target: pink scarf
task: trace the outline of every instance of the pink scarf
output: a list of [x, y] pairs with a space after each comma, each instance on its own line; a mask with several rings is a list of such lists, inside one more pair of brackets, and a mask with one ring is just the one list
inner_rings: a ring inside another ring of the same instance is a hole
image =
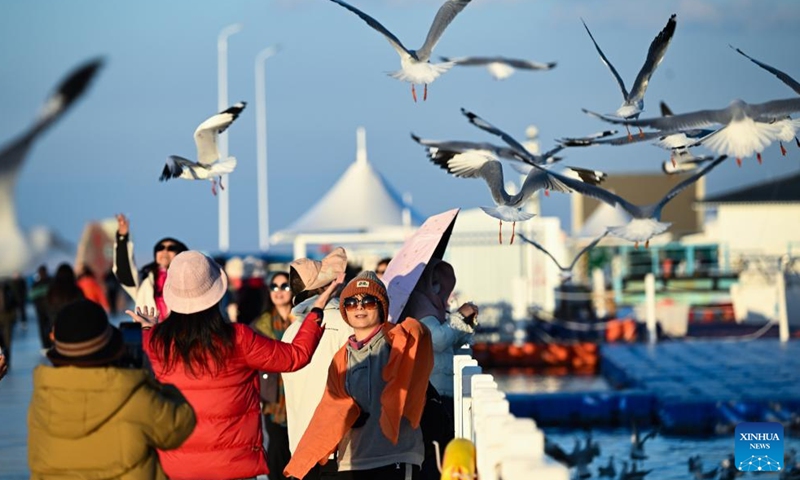
[[163, 290], [167, 276], [167, 270], [162, 268], [158, 268], [155, 275], [154, 288], [154, 298], [159, 315], [159, 318], [162, 320], [167, 318], [170, 312], [163, 298]]

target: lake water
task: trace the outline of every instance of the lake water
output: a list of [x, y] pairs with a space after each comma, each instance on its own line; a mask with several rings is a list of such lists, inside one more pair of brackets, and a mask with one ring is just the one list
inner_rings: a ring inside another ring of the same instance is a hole
[[[704, 471], [711, 470], [730, 454], [734, 454], [734, 434], [704, 438], [691, 437], [657, 436], [645, 442], [645, 452], [649, 457], [639, 464], [639, 469], [652, 470], [645, 478], [653, 480], [681, 480], [695, 478], [688, 470], [688, 458], [694, 455], [700, 455]], [[499, 387], [507, 393], [554, 392], [594, 392], [611, 390], [601, 376], [563, 377], [536, 375], [523, 371], [517, 372], [492, 372]], [[612, 429], [592, 430], [592, 439], [600, 445], [601, 454], [589, 467], [593, 478], [597, 478], [599, 466], [607, 464], [609, 456], [614, 456], [617, 473], [622, 469], [621, 460], [630, 461], [631, 431], [628, 427]], [[584, 446], [587, 432], [581, 429], [544, 428], [545, 433], [549, 440], [559, 445], [567, 452], [571, 452], [577, 438]], [[786, 437], [784, 446], [786, 451], [793, 447], [800, 452], [800, 438]], [[778, 473], [745, 473], [741, 478], [771, 478], [778, 479]], [[644, 435], [650, 429], [645, 427], [640, 434]]]

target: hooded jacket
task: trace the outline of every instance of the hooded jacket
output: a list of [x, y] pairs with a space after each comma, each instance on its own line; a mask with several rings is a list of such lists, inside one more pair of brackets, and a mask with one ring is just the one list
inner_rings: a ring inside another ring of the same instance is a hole
[[434, 366], [429, 380], [440, 395], [454, 397], [453, 386], [453, 359], [456, 348], [472, 341], [473, 335], [473, 328], [465, 323], [463, 315], [458, 312], [448, 313], [448, 300], [455, 287], [456, 281], [453, 267], [445, 261], [434, 258], [429, 262], [410, 297], [403, 314], [416, 318], [430, 330], [434, 353]]
[[158, 459], [156, 449], [174, 449], [181, 445], [194, 429], [195, 417], [193, 410], [177, 389], [170, 385], [161, 385], [149, 379], [145, 371], [107, 367], [90, 368], [36, 366], [33, 376], [34, 390], [28, 414], [28, 458], [32, 479], [54, 478], [121, 479], [166, 479]]

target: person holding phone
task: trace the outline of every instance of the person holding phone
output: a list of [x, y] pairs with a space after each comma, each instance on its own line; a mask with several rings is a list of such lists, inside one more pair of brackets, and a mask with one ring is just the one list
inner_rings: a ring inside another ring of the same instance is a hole
[[257, 376], [260, 371], [281, 372], [298, 370], [308, 364], [322, 334], [323, 309], [334, 291], [343, 281], [343, 274], [318, 298], [315, 307], [303, 323], [292, 343], [284, 343], [259, 335], [247, 325], [227, 322], [222, 315], [219, 304], [227, 290], [228, 281], [225, 273], [215, 261], [197, 251], [187, 251], [179, 254], [172, 260], [164, 288], [164, 299], [171, 313], [166, 321], [160, 322], [153, 307], [125, 312], [143, 325], [142, 340], [144, 350], [151, 362], [154, 374], [159, 381], [172, 383], [183, 392], [197, 415], [197, 427], [185, 443], [177, 450], [159, 451], [159, 457], [166, 473], [172, 480], [188, 480], [245, 479], [269, 473], [264, 451]]
[[167, 271], [176, 255], [189, 249], [185, 244], [171, 237], [162, 238], [154, 246], [154, 260], [142, 268], [141, 273], [137, 269], [133, 254], [133, 243], [130, 239], [129, 220], [122, 214], [117, 214], [116, 218], [118, 223], [118, 229], [115, 239], [113, 265], [113, 272], [124, 290], [134, 301], [136, 306], [143, 308], [156, 308], [162, 320], [167, 318], [170, 312], [163, 297], [163, 290], [167, 277]]

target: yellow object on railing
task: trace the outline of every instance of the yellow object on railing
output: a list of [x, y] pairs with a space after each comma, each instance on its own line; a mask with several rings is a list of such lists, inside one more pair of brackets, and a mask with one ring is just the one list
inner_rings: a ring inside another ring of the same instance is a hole
[[476, 450], [474, 445], [471, 441], [461, 438], [455, 438], [448, 443], [445, 450], [444, 457], [441, 468], [441, 480], [474, 480], [478, 478], [476, 470]]

